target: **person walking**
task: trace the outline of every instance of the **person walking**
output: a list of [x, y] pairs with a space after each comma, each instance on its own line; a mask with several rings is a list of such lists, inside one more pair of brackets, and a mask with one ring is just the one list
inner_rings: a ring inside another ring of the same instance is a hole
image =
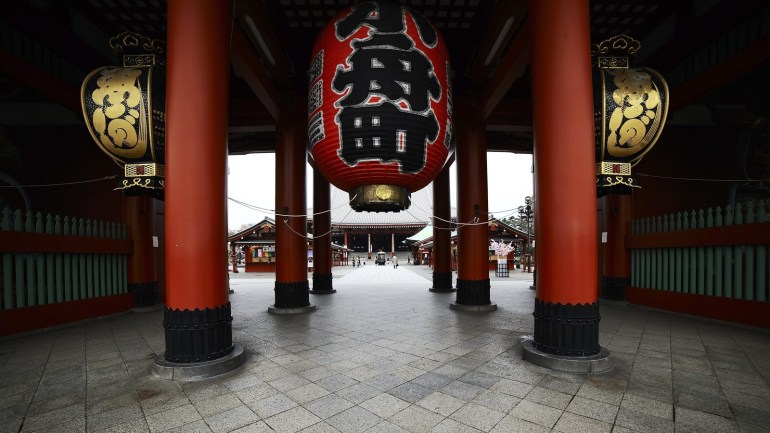
[[395, 254], [393, 257], [393, 261], [394, 269], [397, 269], [398, 265], [398, 258]]

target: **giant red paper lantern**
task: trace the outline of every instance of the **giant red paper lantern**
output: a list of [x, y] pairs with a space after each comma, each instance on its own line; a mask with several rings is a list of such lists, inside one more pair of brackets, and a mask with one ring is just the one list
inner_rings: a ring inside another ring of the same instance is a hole
[[425, 18], [414, 11], [395, 2], [363, 2], [341, 12], [324, 27], [315, 42], [309, 74], [308, 123], [309, 148], [318, 168], [331, 183], [350, 194], [352, 208], [358, 211], [397, 211], [409, 208], [409, 194], [428, 185], [443, 167], [448, 157], [452, 133], [451, 114], [450, 66], [445, 43], [437, 30]]

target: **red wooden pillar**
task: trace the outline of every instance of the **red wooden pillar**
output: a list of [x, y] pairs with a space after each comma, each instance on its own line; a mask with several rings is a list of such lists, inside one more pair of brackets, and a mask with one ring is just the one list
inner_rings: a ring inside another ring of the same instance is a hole
[[454, 292], [453, 287], [451, 261], [451, 228], [449, 222], [451, 217], [450, 210], [450, 180], [449, 171], [452, 164], [447, 164], [433, 181], [433, 218], [433, 285], [430, 292]]
[[313, 220], [314, 233], [313, 240], [313, 287], [310, 293], [317, 294], [329, 294], [337, 292], [333, 288], [332, 261], [331, 234], [330, 191], [330, 182], [314, 167], [313, 174], [313, 207], [314, 211]]
[[223, 357], [233, 351], [230, 304], [227, 297], [226, 204], [226, 175], [229, 71], [229, 44], [231, 12], [229, 1], [189, 0], [168, 0], [168, 27], [167, 86], [165, 219], [167, 292], [164, 319], [166, 343], [165, 359], [170, 362], [183, 363], [205, 361]]
[[488, 198], [486, 152], [486, 132], [484, 124], [472, 124], [469, 107], [458, 105], [457, 128], [457, 148], [455, 152], [457, 168], [458, 198], [458, 255], [458, 277], [456, 285], [457, 291], [456, 301], [450, 306], [455, 309], [478, 311], [491, 311], [498, 307], [490, 301], [490, 285], [488, 263], [489, 242], [488, 237]]
[[309, 301], [309, 290], [307, 264], [307, 256], [306, 177], [305, 173], [306, 155], [306, 120], [297, 109], [295, 115], [286, 115], [278, 125], [276, 145], [276, 265], [275, 304], [269, 307], [269, 312], [279, 314], [300, 313], [316, 309]]
[[551, 354], [573, 356], [593, 355], [600, 351], [598, 336], [599, 313], [597, 299], [597, 235], [593, 104], [590, 56], [589, 0], [531, 0], [528, 5], [532, 22], [532, 92], [535, 145], [536, 230], [537, 240], [536, 258], [538, 279], [535, 305], [534, 344], [537, 349]]
[[632, 207], [632, 198], [630, 194], [610, 194], [603, 197], [604, 203], [604, 226], [607, 232], [607, 240], [604, 246], [604, 256], [603, 271], [601, 281], [601, 296], [606, 299], [619, 300], [625, 299], [625, 291], [630, 283], [630, 260], [625, 243], [625, 238], [627, 227], [631, 220], [633, 212]]
[[147, 194], [124, 195], [124, 219], [130, 233], [129, 237], [134, 243], [133, 253], [128, 260], [128, 290], [134, 294], [134, 306], [147, 306], [156, 304], [159, 300], [157, 271], [155, 251], [152, 240], [156, 233], [155, 226], [155, 199]]

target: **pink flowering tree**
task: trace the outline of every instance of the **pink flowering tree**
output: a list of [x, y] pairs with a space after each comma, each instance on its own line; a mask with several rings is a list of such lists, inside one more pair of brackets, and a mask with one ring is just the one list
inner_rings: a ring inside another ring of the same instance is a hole
[[514, 250], [513, 241], [507, 244], [503, 241], [498, 242], [493, 240], [490, 244], [492, 250], [494, 250], [496, 255], [501, 259], [506, 260], [507, 255]]

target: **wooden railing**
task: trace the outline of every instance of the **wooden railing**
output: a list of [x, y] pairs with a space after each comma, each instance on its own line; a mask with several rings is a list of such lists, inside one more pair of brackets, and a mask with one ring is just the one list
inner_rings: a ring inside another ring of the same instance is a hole
[[95, 298], [127, 293], [127, 256], [132, 252], [133, 242], [127, 238], [127, 226], [117, 223], [47, 214], [15, 211], [5, 207], [0, 225], [0, 310], [7, 310]]
[[631, 251], [631, 287], [752, 301], [767, 302], [770, 298], [768, 291], [769, 266], [767, 253], [770, 246], [770, 224], [767, 213], [769, 205], [765, 200], [729, 206], [679, 212], [632, 221], [626, 245]]

